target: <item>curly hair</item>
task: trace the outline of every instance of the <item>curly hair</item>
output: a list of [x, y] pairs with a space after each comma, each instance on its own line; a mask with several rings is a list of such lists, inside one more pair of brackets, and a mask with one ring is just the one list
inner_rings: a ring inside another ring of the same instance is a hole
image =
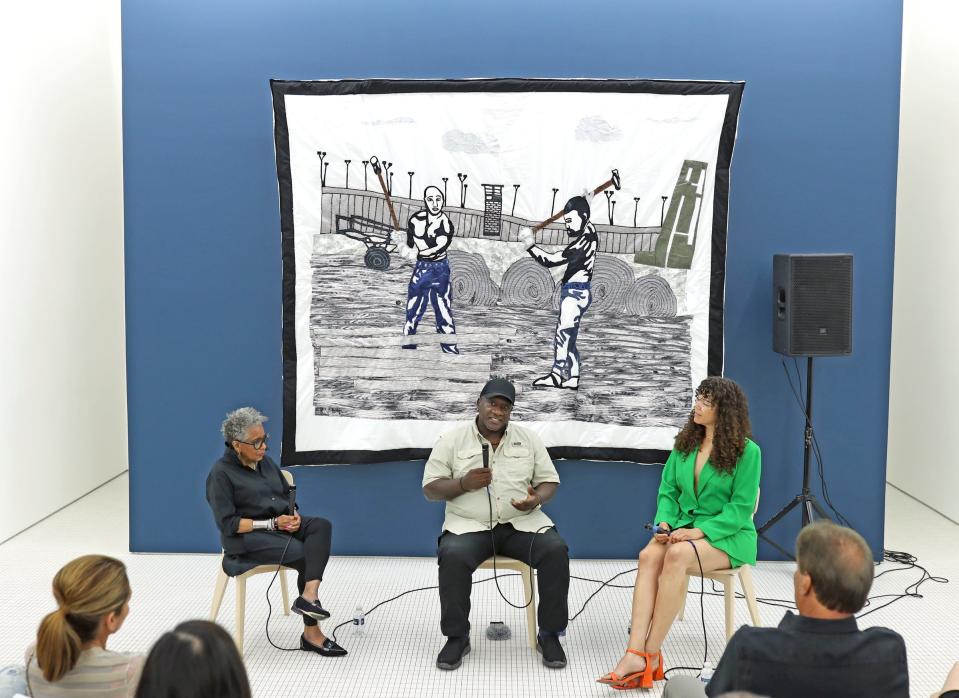
[[[751, 436], [747, 399], [740, 386], [730, 379], [719, 377], [707, 377], [700, 384], [695, 393], [695, 397], [707, 399], [716, 409], [717, 418], [710, 461], [716, 469], [725, 474], [732, 474], [737, 461], [744, 451], [746, 438]], [[684, 454], [688, 454], [698, 447], [705, 437], [706, 428], [694, 421], [695, 410], [692, 409], [687, 422], [675, 439], [674, 448]]]

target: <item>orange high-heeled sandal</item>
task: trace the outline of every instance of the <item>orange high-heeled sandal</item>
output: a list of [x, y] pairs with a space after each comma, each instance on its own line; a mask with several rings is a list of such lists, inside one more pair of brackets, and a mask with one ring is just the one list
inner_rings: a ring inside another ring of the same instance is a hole
[[615, 689], [620, 690], [629, 690], [637, 688], [649, 689], [653, 687], [653, 679], [652, 658], [650, 654], [627, 648], [627, 652], [645, 658], [645, 664], [644, 669], [638, 672], [634, 672], [623, 677], [621, 681], [609, 684]]
[[664, 669], [664, 662], [661, 651], [654, 654], [649, 652], [650, 663], [655, 655], [658, 660], [658, 666], [654, 669], [652, 678], [657, 681], [664, 680], [665, 676]]
[[[635, 674], [631, 674], [624, 676], [620, 676], [614, 672], [610, 672], [596, 680], [597, 683], [608, 685], [612, 685], [621, 683]], [[639, 656], [646, 656], [644, 653], [627, 648], [627, 652], [635, 654]]]

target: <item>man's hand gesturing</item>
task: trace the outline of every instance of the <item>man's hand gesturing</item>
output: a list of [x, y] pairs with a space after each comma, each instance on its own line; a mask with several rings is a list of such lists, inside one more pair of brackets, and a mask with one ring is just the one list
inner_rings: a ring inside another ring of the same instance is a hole
[[542, 503], [541, 498], [532, 486], [528, 486], [527, 491], [528, 493], [526, 498], [522, 500], [510, 500], [513, 507], [521, 511], [529, 511], [533, 509], [537, 506]]

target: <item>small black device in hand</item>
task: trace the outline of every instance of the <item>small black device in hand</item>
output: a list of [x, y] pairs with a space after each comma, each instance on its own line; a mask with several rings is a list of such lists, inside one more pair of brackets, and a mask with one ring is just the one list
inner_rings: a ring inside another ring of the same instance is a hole
[[482, 444], [482, 460], [484, 469], [489, 467], [489, 444]]
[[644, 525], [644, 529], [652, 531], [655, 534], [661, 534], [668, 535], [672, 532], [670, 530], [661, 528], [658, 525], [654, 527], [653, 524], [648, 523]]
[[296, 486], [291, 484], [289, 487], [288, 498], [289, 498], [288, 502], [289, 508], [288, 514], [291, 516], [295, 516], [296, 498]]

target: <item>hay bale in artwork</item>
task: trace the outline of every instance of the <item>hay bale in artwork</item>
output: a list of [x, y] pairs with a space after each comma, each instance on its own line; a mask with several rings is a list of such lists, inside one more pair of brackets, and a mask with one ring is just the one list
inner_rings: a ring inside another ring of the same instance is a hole
[[449, 251], [448, 258], [451, 270], [451, 280], [454, 303], [464, 303], [469, 305], [490, 307], [495, 303], [499, 296], [499, 291], [492, 282], [490, 272], [485, 260], [480, 254], [461, 251]]
[[610, 311], [615, 312], [621, 312], [623, 308], [624, 298], [634, 279], [633, 271], [630, 264], [616, 257], [608, 255], [597, 255], [591, 284], [592, 296], [590, 310], [594, 312]]
[[513, 307], [522, 307], [549, 308], [554, 289], [554, 281], [550, 272], [531, 258], [526, 257], [518, 260], [509, 267], [504, 274], [501, 286], [501, 299], [505, 305]]
[[627, 293], [625, 302], [627, 314], [645, 317], [675, 317], [677, 312], [677, 300], [675, 294], [667, 281], [659, 276], [651, 274], [638, 279], [632, 284]]
[[[605, 310], [617, 312], [623, 311], [623, 300], [633, 281], [633, 271], [628, 263], [616, 257], [604, 255], [597, 255], [591, 284], [592, 296], [590, 311]], [[551, 298], [551, 306], [553, 310], [558, 310], [562, 291], [562, 283], [557, 283]]]

